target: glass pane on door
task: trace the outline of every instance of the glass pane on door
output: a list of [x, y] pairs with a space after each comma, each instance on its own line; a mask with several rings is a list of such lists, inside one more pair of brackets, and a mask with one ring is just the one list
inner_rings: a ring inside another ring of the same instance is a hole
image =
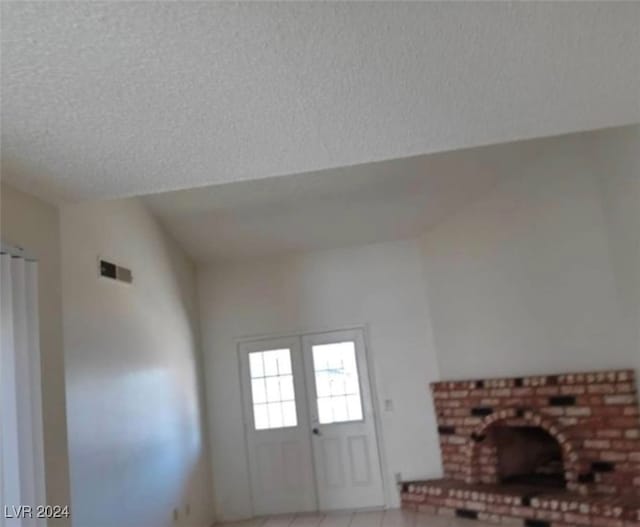
[[355, 345], [352, 341], [316, 345], [312, 346], [313, 363], [319, 423], [326, 424], [355, 421], [361, 421], [363, 417]]
[[291, 354], [289, 348], [249, 353], [249, 366], [251, 381], [251, 392], [255, 430], [264, 430], [291, 427], [297, 426], [297, 415], [291, 361]]

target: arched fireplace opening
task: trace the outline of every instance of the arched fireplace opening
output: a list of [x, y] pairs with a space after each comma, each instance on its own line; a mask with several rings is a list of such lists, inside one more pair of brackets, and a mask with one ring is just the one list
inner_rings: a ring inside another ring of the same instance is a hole
[[513, 409], [506, 409], [487, 416], [471, 435], [471, 442], [469, 451], [469, 469], [467, 483], [475, 484], [482, 483], [489, 484], [533, 486], [553, 490], [561, 489], [578, 490], [575, 479], [576, 467], [571, 455], [571, 445], [565, 435], [558, 430], [557, 426], [531, 411], [524, 412]]
[[566, 488], [566, 484], [562, 454], [562, 450], [557, 440], [541, 427], [535, 426], [509, 426], [497, 424], [491, 428], [492, 441], [495, 447], [496, 459], [496, 480], [502, 484], [514, 484], [539, 486], [549, 488]]

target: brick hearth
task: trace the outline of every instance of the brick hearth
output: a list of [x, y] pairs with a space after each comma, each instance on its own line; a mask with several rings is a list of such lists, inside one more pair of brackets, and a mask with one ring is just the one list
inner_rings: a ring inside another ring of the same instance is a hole
[[[598, 527], [619, 527], [640, 526], [640, 417], [633, 371], [615, 371], [464, 381], [440, 382], [431, 385], [437, 417], [445, 479], [403, 484], [402, 498], [404, 507], [530, 527], [584, 525]], [[557, 441], [561, 451], [566, 489], [547, 489], [536, 486], [501, 485], [498, 468], [498, 447], [494, 433], [498, 427], [537, 427]]]
[[448, 479], [441, 479], [421, 482], [404, 483], [402, 493], [402, 508], [420, 512], [473, 519], [513, 526], [534, 527], [571, 527], [578, 526], [601, 527], [640, 527], [640, 504], [637, 499], [598, 495], [583, 496], [569, 491], [543, 492], [534, 487], [487, 484], [471, 485]]

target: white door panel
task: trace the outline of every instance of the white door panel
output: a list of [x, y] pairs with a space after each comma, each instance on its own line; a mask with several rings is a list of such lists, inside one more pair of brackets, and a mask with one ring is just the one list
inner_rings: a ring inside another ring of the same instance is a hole
[[251, 485], [255, 515], [313, 511], [317, 509], [316, 497], [309, 432], [309, 423], [299, 337], [244, 343], [240, 345], [241, 371]]
[[384, 506], [384, 495], [373, 409], [363, 334], [359, 329], [303, 336], [303, 348], [311, 424], [317, 493], [320, 510], [357, 509]]
[[351, 481], [357, 486], [370, 486], [372, 483], [372, 474], [371, 465], [373, 461], [370, 456], [369, 451], [369, 441], [365, 435], [347, 437], [347, 450], [350, 463], [349, 464]]

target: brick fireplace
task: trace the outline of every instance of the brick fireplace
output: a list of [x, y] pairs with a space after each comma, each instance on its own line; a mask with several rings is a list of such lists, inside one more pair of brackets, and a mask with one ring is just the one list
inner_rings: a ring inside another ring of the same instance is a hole
[[584, 525], [598, 527], [640, 527], [640, 429], [638, 400], [632, 370], [432, 383], [431, 387], [436, 411], [444, 475], [444, 479], [404, 483], [402, 490], [403, 507], [530, 527]]

